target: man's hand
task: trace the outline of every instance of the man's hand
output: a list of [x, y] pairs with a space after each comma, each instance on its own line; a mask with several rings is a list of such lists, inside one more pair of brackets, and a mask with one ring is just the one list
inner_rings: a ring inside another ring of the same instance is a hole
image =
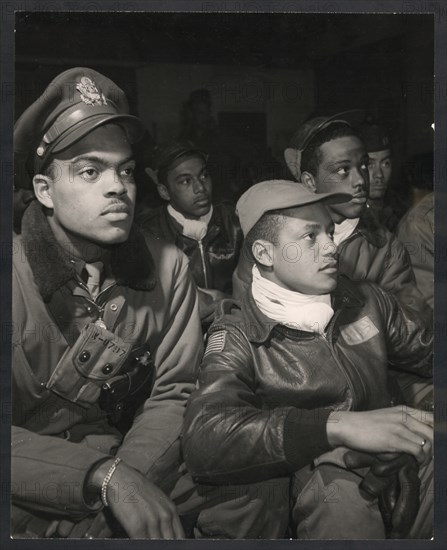
[[362, 468], [366, 466], [371, 467], [359, 485], [362, 496], [368, 500], [377, 498], [388, 538], [405, 538], [413, 525], [419, 509], [420, 501], [420, 480], [418, 476], [419, 467], [414, 457], [406, 453], [373, 455], [356, 451], [347, 451], [344, 457], [345, 464], [350, 469]]
[[[174, 504], [159, 488], [147, 479], [139, 472], [122, 461], [118, 465], [107, 488], [107, 498], [110, 510], [116, 519], [121, 525], [130, 538], [163, 539], [174, 539], [185, 538], [184, 532]], [[109, 468], [113, 462], [113, 458], [100, 466], [92, 475], [91, 483], [99, 489]]]
[[432, 454], [433, 434], [433, 414], [425, 411], [418, 410], [404, 406], [399, 406], [390, 408], [361, 412], [335, 411], [329, 416], [327, 424], [328, 442], [335, 447], [342, 445], [360, 451], [372, 453], [390, 453], [403, 452], [413, 455], [420, 464], [429, 460]]

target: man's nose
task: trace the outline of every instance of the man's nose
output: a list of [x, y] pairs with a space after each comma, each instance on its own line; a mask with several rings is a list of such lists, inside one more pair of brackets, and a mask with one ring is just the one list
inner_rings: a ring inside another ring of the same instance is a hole
[[337, 246], [334, 241], [333, 237], [332, 237], [328, 234], [326, 235], [325, 235], [320, 243], [320, 249], [321, 255], [325, 257], [326, 258], [333, 258], [337, 253]]
[[372, 177], [376, 179], [383, 179], [383, 171], [380, 165], [380, 164], [376, 165], [375, 165], [372, 172]]
[[338, 248], [332, 237], [331, 238], [328, 234], [327, 236], [324, 240], [324, 241], [321, 245], [321, 253], [324, 257], [331, 258], [336, 256]]
[[353, 171], [353, 175], [352, 184], [354, 188], [359, 189], [366, 188], [368, 185], [367, 177], [363, 172], [362, 170], [356, 169]]
[[193, 190], [195, 194], [197, 194], [201, 193], [205, 190], [205, 186], [203, 181], [199, 178], [195, 177], [193, 181]]
[[104, 179], [105, 190], [105, 194], [108, 196], [119, 195], [126, 194], [128, 190], [126, 186], [120, 177], [118, 173], [113, 170], [107, 170], [101, 175]]

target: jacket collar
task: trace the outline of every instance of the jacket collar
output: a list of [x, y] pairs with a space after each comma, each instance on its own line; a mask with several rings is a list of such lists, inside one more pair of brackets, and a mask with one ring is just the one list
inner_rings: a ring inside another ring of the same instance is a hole
[[385, 228], [379, 224], [373, 213], [367, 208], [366, 208], [362, 214], [360, 220], [354, 233], [358, 232], [364, 236], [369, 242], [378, 248], [381, 248], [386, 245], [387, 241]]
[[[25, 253], [31, 268], [35, 280], [44, 301], [48, 302], [55, 291], [65, 285], [71, 280], [76, 279], [76, 271], [74, 265], [57, 241], [44, 214], [43, 208], [38, 201], [33, 201], [24, 214], [22, 222], [22, 237]], [[118, 285], [125, 286], [138, 290], [152, 290], [156, 285], [155, 265], [142, 233], [133, 225], [127, 241], [113, 247], [110, 267]]]
[[[281, 332], [294, 338], [301, 339], [311, 339], [315, 338], [315, 334], [286, 327], [264, 315], [257, 306], [255, 302], [250, 288], [246, 294], [242, 302], [243, 306], [242, 310], [244, 319], [245, 332], [250, 342], [257, 344], [261, 344], [270, 339], [273, 331], [276, 327], [280, 327]], [[332, 305], [335, 312], [342, 309], [360, 307], [365, 303], [359, 291], [353, 283], [344, 275], [338, 277], [337, 288], [331, 293]]]

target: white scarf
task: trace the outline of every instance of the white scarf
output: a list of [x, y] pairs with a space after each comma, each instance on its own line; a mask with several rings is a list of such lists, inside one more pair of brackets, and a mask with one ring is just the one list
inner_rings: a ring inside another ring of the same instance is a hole
[[330, 294], [320, 295], [308, 295], [298, 292], [285, 289], [263, 277], [255, 264], [252, 271], [253, 276], [252, 283], [252, 293], [256, 304], [261, 311], [268, 317], [282, 324], [295, 329], [323, 334], [334, 312], [331, 306], [331, 298]]
[[338, 224], [335, 224], [334, 235], [334, 243], [338, 246], [344, 241], [353, 233], [359, 222], [359, 218], [354, 219], [346, 219], [342, 222]]
[[213, 210], [212, 204], [208, 213], [198, 219], [191, 219], [184, 217], [181, 213], [176, 210], [169, 204], [167, 208], [168, 212], [182, 227], [182, 234], [187, 237], [191, 238], [200, 242], [205, 236], [207, 232], [209, 222], [212, 216]]

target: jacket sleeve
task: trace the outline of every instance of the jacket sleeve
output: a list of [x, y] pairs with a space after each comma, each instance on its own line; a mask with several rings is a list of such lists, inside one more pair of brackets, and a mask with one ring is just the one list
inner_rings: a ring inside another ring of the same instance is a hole
[[192, 395], [187, 407], [183, 440], [184, 457], [189, 470], [198, 480], [213, 483], [247, 483], [288, 475], [330, 449], [326, 432], [326, 424], [330, 411], [321, 409], [307, 410], [280, 406], [267, 408], [256, 392], [256, 382], [250, 345], [241, 331], [233, 326], [222, 329], [215, 326], [211, 332], [201, 369], [199, 388]]
[[432, 317], [423, 322], [418, 314], [406, 308], [394, 297], [375, 285], [371, 285], [377, 294], [377, 298], [383, 309], [383, 318], [386, 323], [386, 331], [388, 358], [389, 364], [395, 368], [428, 377], [432, 376], [433, 362], [433, 342], [434, 338]]
[[434, 237], [433, 214], [433, 207], [421, 211], [417, 205], [414, 210], [409, 212], [401, 221], [398, 227], [397, 234], [398, 238], [405, 246], [408, 252], [414, 272], [417, 285], [432, 310], [434, 307]]
[[11, 440], [12, 449], [11, 454], [11, 492], [12, 502], [40, 512], [48, 512], [53, 515], [68, 516], [74, 519], [80, 518], [102, 507], [101, 501], [97, 501], [94, 505], [90, 505], [84, 501], [84, 484], [91, 468], [102, 459], [107, 459], [110, 455], [89, 447], [82, 443], [74, 443], [54, 436], [42, 435], [37, 434], [24, 428], [13, 426]]
[[161, 331], [153, 356], [157, 374], [152, 393], [135, 419], [133, 425], [127, 433], [117, 455], [145, 475], [152, 481], [166, 491], [174, 483], [180, 461], [180, 435], [186, 402], [196, 384], [198, 369], [203, 352], [202, 334], [198, 309], [197, 293], [190, 274], [186, 256], [173, 246], [168, 249], [178, 257], [174, 266], [164, 258], [160, 260], [165, 266], [160, 273], [166, 273], [165, 285], [172, 288], [162, 306], [169, 309], [164, 315], [164, 326]]
[[394, 235], [390, 234], [390, 239], [387, 253], [380, 278], [375, 282], [383, 289], [395, 295], [402, 307], [407, 310], [410, 315], [416, 314], [421, 316], [424, 323], [428, 322], [431, 316], [431, 312], [421, 293], [418, 289], [408, 253], [405, 247]]

